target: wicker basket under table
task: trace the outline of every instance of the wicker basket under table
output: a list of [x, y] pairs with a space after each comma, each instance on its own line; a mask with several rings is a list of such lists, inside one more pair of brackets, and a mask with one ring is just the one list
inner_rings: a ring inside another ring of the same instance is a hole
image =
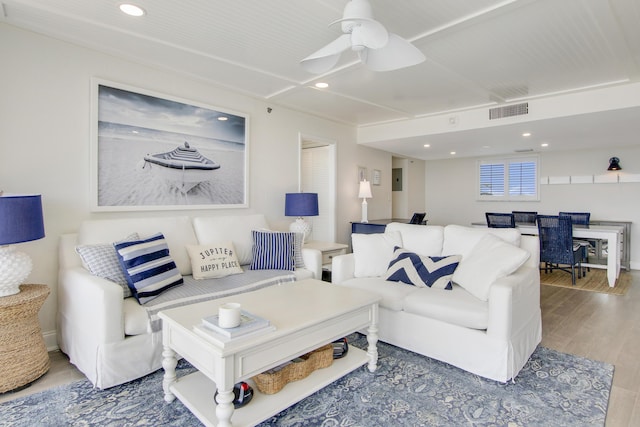
[[300, 357], [302, 361], [289, 364], [279, 371], [272, 373], [268, 371], [254, 376], [253, 379], [259, 391], [265, 394], [273, 394], [279, 392], [287, 383], [305, 378], [315, 370], [328, 367], [333, 363], [333, 348], [332, 344], [328, 344]]
[[0, 297], [0, 393], [12, 390], [31, 383], [48, 371], [50, 363], [48, 354], [41, 331], [38, 319], [38, 312], [51, 291], [47, 285], [20, 285], [21, 292], [10, 296]]

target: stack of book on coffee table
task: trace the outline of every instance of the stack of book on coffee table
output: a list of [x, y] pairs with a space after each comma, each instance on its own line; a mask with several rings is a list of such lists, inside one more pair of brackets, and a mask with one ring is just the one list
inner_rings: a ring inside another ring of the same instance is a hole
[[219, 326], [219, 315], [217, 314], [202, 318], [202, 324], [194, 326], [195, 331], [201, 333], [211, 336], [212, 334], [216, 338], [222, 341], [227, 341], [260, 333], [265, 333], [276, 329], [274, 325], [271, 325], [269, 320], [242, 310], [241, 314], [240, 325], [233, 328], [223, 328]]

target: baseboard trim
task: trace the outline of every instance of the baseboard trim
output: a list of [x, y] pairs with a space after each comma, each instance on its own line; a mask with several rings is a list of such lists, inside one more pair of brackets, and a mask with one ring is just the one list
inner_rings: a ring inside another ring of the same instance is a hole
[[59, 350], [59, 347], [57, 341], [57, 333], [54, 329], [54, 331], [51, 331], [43, 332], [43, 336], [45, 344], [47, 351], [54, 351]]

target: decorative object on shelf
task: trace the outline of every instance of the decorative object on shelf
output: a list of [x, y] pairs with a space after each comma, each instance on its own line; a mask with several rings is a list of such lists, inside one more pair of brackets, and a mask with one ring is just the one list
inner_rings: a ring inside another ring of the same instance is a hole
[[[253, 389], [247, 382], [241, 382], [234, 385], [234, 398], [233, 402], [234, 406], [234, 410], [242, 407], [249, 403], [252, 399], [254, 394]], [[218, 404], [217, 398], [218, 392], [217, 389], [214, 395], [214, 401]]]
[[609, 166], [607, 170], [611, 171], [615, 171], [620, 170], [622, 169], [619, 163], [620, 161], [621, 160], [617, 157], [611, 157], [609, 160]]
[[312, 225], [305, 220], [304, 217], [309, 216], [319, 216], [318, 197], [318, 193], [286, 193], [285, 206], [285, 216], [294, 216], [298, 218], [290, 226], [290, 232], [296, 232], [303, 233], [304, 237], [304, 242], [307, 242], [312, 230]]
[[370, 182], [366, 180], [360, 181], [359, 192], [358, 197], [363, 199], [362, 206], [362, 214], [361, 223], [368, 223], [367, 212], [367, 203], [366, 198], [372, 198], [372, 194], [371, 189]]
[[372, 184], [375, 185], [381, 185], [381, 171], [377, 169], [374, 169], [372, 172]]
[[0, 297], [16, 294], [20, 292], [20, 286], [32, 271], [32, 259], [24, 252], [18, 252], [13, 244], [40, 239], [45, 237], [41, 199], [39, 195], [0, 194]]

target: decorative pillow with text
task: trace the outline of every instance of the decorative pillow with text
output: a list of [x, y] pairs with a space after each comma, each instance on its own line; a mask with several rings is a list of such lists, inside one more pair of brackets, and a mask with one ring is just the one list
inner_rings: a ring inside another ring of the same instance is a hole
[[201, 245], [187, 245], [186, 248], [190, 256], [192, 268], [192, 273], [195, 280], [226, 277], [230, 275], [242, 273], [243, 269], [241, 268], [232, 242], [228, 241], [215, 244]]

